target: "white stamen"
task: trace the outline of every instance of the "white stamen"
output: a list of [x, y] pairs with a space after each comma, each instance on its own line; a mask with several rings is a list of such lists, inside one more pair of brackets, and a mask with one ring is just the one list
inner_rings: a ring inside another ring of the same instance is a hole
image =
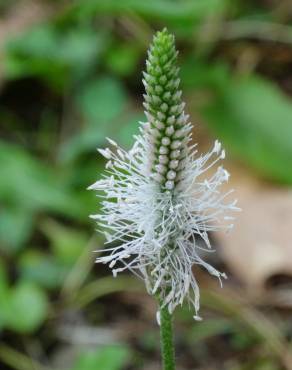
[[111, 159], [112, 158], [112, 154], [110, 150], [108, 148], [104, 149], [100, 149], [102, 148], [98, 149], [98, 151], [101, 155], [107, 159]]

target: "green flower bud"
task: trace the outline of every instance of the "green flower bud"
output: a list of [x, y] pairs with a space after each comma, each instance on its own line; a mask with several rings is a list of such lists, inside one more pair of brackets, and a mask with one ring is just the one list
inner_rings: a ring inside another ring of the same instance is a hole
[[[146, 110], [146, 115], [149, 122], [148, 129], [149, 141], [151, 142], [153, 153], [150, 157], [152, 162], [150, 166], [153, 178], [160, 183], [162, 187], [169, 190], [173, 189], [177, 180], [176, 172], [179, 165], [179, 161], [183, 160], [184, 155], [190, 133], [190, 128], [187, 124], [187, 117], [184, 113], [184, 104], [181, 99], [182, 92], [179, 88], [180, 79], [178, 77], [179, 69], [177, 66], [177, 57], [178, 53], [175, 48], [175, 43], [174, 36], [168, 33], [167, 29], [163, 29], [161, 32], [157, 32], [149, 49], [146, 64], [146, 70], [143, 81], [146, 92], [144, 96], [144, 106]], [[171, 158], [177, 158], [177, 165], [170, 167]], [[151, 137], [153, 130], [158, 130], [160, 134]], [[161, 168], [166, 168], [162, 172]]]

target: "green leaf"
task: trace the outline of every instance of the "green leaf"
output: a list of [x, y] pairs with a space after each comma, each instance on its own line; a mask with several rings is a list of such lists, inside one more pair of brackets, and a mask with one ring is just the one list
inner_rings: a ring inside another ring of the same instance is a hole
[[66, 227], [52, 220], [46, 220], [41, 226], [46, 235], [50, 239], [53, 251], [58, 260], [59, 261], [67, 265], [71, 265], [74, 264], [84, 249], [88, 242], [88, 237], [85, 233], [73, 228]]
[[129, 358], [129, 351], [126, 347], [122, 346], [114, 346], [110, 347], [107, 347], [100, 349], [95, 350], [97, 351], [89, 351], [80, 355], [80, 356], [72, 370], [95, 370], [99, 369], [106, 370], [122, 370], [126, 364]]
[[13, 39], [8, 42], [7, 47], [8, 51], [15, 51], [22, 54], [53, 59], [56, 49], [58, 41], [58, 36], [56, 30], [49, 24], [45, 25], [41, 25], [33, 28], [23, 34], [18, 38]]
[[8, 310], [7, 307], [7, 303], [9, 295], [9, 290], [7, 274], [4, 263], [5, 262], [0, 259], [0, 330], [4, 327], [7, 320], [7, 314]]
[[32, 231], [33, 227], [34, 219], [33, 212], [27, 209], [23, 208], [17, 206], [13, 207], [4, 206], [0, 211], [0, 249], [6, 253], [10, 254], [18, 251], [24, 244], [28, 239]]
[[111, 70], [117, 75], [126, 76], [131, 75], [136, 68], [140, 55], [140, 51], [138, 45], [124, 44], [117, 43], [117, 44], [110, 48], [106, 56], [106, 63]]
[[108, 76], [104, 76], [87, 83], [76, 98], [80, 111], [85, 119], [85, 127], [77, 134], [64, 143], [62, 148], [60, 157], [63, 162], [72, 161], [84, 152], [93, 150], [98, 146], [102, 146], [107, 136], [111, 137], [122, 128], [121, 119], [124, 121], [124, 116], [128, 100], [127, 94], [122, 85], [118, 80]]
[[209, 88], [216, 89], [219, 87], [223, 86], [230, 81], [230, 72], [228, 66], [220, 60], [216, 62], [211, 63], [202, 58], [197, 58], [192, 51], [192, 53], [186, 56], [182, 63], [181, 70], [181, 77], [183, 86], [187, 89], [202, 88], [204, 89]]
[[120, 115], [125, 108], [127, 103], [126, 94], [121, 83], [117, 80], [107, 76], [103, 76], [90, 82], [84, 86], [83, 90], [79, 93], [78, 101], [81, 111], [89, 122], [97, 126], [105, 122], [107, 123]]
[[9, 313], [7, 319], [7, 327], [12, 330], [23, 333], [30, 333], [37, 329], [43, 322], [46, 318], [48, 313], [48, 301], [45, 294], [38, 286], [28, 282], [21, 282], [13, 288], [12, 288], [8, 302]]
[[58, 87], [71, 80], [77, 80], [84, 76], [93, 66], [97, 64], [98, 57], [104, 48], [106, 39], [103, 32], [97, 32], [93, 29], [85, 27], [75, 27], [60, 29], [54, 24], [48, 24], [39, 25], [30, 29], [19, 37], [10, 39], [6, 47], [7, 56], [5, 59], [5, 67], [4, 71], [9, 78], [16, 78], [34, 75], [39, 76]]
[[232, 324], [229, 320], [221, 319], [209, 319], [204, 321], [196, 323], [192, 328], [189, 333], [188, 336], [189, 342], [192, 343], [200, 342], [206, 339], [217, 335], [224, 334], [232, 329]]
[[285, 183], [292, 183], [292, 173], [291, 169], [292, 157], [292, 101], [287, 97], [273, 84], [259, 77], [251, 76], [250, 77], [235, 79], [221, 87], [221, 92], [213, 102], [204, 111], [205, 116], [211, 126], [219, 137], [223, 140], [227, 147], [240, 159], [256, 169], [265, 176], [270, 179], [276, 180]]
[[72, 193], [62, 181], [61, 172], [54, 171], [46, 165], [29, 155], [29, 153], [15, 146], [6, 144], [0, 141], [0, 164], [1, 170], [0, 193], [0, 200], [14, 207], [21, 207], [30, 211], [36, 211], [44, 209], [76, 217], [83, 217], [84, 213], [83, 205], [77, 201]]
[[221, 13], [226, 7], [227, 2], [222, 0], [198, 0], [194, 1], [190, 0], [178, 2], [167, 0], [149, 0], [145, 1], [127, 0], [122, 0], [118, 1], [112, 0], [103, 1], [95, 0], [88, 0], [85, 2], [81, 0], [77, 0], [73, 9], [74, 13], [85, 18], [91, 15], [102, 14], [117, 14], [131, 11], [150, 19], [153, 20], [153, 18], [165, 21], [176, 21], [201, 20], [208, 15]]
[[1, 297], [6, 294], [6, 292], [8, 288], [8, 283], [7, 274], [4, 262], [0, 256], [0, 297]]
[[68, 273], [69, 269], [62, 264], [58, 260], [47, 254], [34, 250], [29, 250], [19, 257], [18, 266], [21, 280], [29, 281], [49, 289], [55, 288], [60, 286], [63, 282], [65, 278]]
[[55, 29], [50, 25], [41, 25], [31, 29], [20, 36], [9, 40], [6, 46], [7, 59], [5, 58], [4, 72], [8, 78], [16, 78], [34, 75], [42, 76], [47, 80], [51, 80], [58, 83], [63, 82], [66, 73], [64, 64], [60, 64], [56, 59], [56, 51], [58, 47], [58, 35]]
[[65, 142], [63, 145], [59, 156], [62, 163], [67, 163], [73, 161], [81, 155], [86, 152], [95, 150], [95, 149], [103, 144], [107, 135], [108, 126], [104, 122], [104, 124], [100, 123], [98, 127], [91, 126], [87, 127], [82, 131], [77, 134]]
[[119, 128], [119, 130], [118, 130], [113, 133], [112, 132], [111, 138], [117, 141], [121, 147], [129, 148], [133, 145], [134, 141], [133, 135], [137, 135], [139, 127], [139, 121], [141, 121], [145, 120], [145, 119], [144, 115], [140, 114], [134, 114], [130, 117], [123, 120], [126, 122], [120, 122], [122, 123]]

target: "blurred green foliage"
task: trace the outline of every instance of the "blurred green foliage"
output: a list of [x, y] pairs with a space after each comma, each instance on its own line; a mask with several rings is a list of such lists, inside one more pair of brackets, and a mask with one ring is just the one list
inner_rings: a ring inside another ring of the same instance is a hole
[[95, 351], [84, 353], [80, 356], [72, 370], [94, 370], [98, 369], [109, 370], [121, 370], [128, 361], [129, 357], [129, 350], [125, 347], [119, 346], [114, 347], [107, 347], [103, 349]]
[[0, 325], [1, 329], [7, 328], [15, 331], [19, 333], [23, 333], [32, 332], [39, 327], [48, 314], [48, 301], [46, 295], [37, 284], [31, 283], [22, 279], [15, 285], [13, 287], [9, 286], [7, 274], [2, 263], [0, 266], [0, 303], [1, 307], [0, 316]]
[[292, 162], [292, 105], [290, 99], [284, 96], [275, 85], [257, 76], [250, 76], [229, 81], [224, 85], [222, 90], [215, 101], [210, 104], [206, 110], [206, 116], [210, 124], [218, 135], [223, 138], [227, 146], [243, 161], [257, 169], [263, 174], [270, 178], [280, 182], [291, 184], [292, 178], [292, 174], [289, 168]]
[[[76, 0], [71, 3], [50, 1], [49, 5], [52, 10], [42, 20], [32, 19], [32, 25], [6, 35], [5, 44], [2, 49], [0, 125], [0, 334], [9, 339], [12, 346], [22, 336], [28, 338], [39, 332], [50, 319], [73, 307], [82, 308], [101, 296], [123, 290], [141, 290], [127, 278], [116, 281], [104, 278], [97, 280], [92, 270], [92, 251], [100, 247], [99, 237], [92, 239], [94, 227], [87, 216], [98, 210], [97, 198], [85, 189], [100, 176], [103, 161], [95, 151], [96, 147], [105, 145], [105, 137], [111, 137], [126, 147], [131, 147], [133, 134], [137, 133], [138, 121], [144, 120], [141, 103], [143, 87], [141, 81], [146, 50], [154, 30], [167, 26], [176, 36], [180, 53], [182, 83], [186, 100], [190, 102], [189, 110], [198, 113], [208, 128], [210, 134], [220, 138], [226, 147], [229, 157], [240, 160], [259, 176], [281, 183], [292, 184], [292, 107], [289, 71], [291, 45], [286, 45], [292, 30], [291, 19], [267, 1], [189, 0], [142, 0]], [[230, 345], [235, 351], [255, 345], [260, 347], [266, 339], [255, 337], [250, 327], [239, 330], [233, 315], [227, 312], [228, 318], [209, 320], [189, 330], [186, 339], [187, 345], [207, 341], [217, 336], [231, 336]], [[109, 347], [101, 351], [86, 353], [77, 360], [73, 370], [88, 370], [93, 369], [116, 370], [124, 368], [130, 355], [128, 349], [123, 347]], [[29, 362], [9, 348], [0, 347], [0, 361], [15, 369], [31, 369]], [[247, 367], [235, 366], [229, 369], [279, 369], [273, 352], [267, 362], [256, 355], [250, 359]], [[264, 46], [267, 39], [278, 39], [279, 54], [285, 53], [282, 64], [276, 60], [264, 60]], [[0, 2], [0, 10], [4, 18], [18, 17], [16, 1], [9, 4]], [[273, 22], [281, 25], [286, 23], [282, 33], [274, 35]], [[241, 21], [249, 22], [254, 33], [243, 30]], [[267, 32], [261, 41], [260, 30], [264, 20]], [[255, 58], [250, 62], [246, 56], [255, 53]], [[145, 347], [150, 350], [156, 347], [148, 343]]]

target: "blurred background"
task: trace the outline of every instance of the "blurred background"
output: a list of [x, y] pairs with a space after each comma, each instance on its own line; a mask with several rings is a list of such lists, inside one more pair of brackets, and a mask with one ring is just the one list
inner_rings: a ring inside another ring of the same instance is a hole
[[94, 265], [95, 251], [103, 246], [103, 240], [87, 216], [98, 211], [98, 200], [85, 188], [99, 178], [104, 164], [95, 148], [104, 146], [107, 135], [128, 149], [138, 128], [138, 121], [144, 119], [142, 105], [142, 78], [147, 48], [154, 32], [166, 26], [176, 35], [184, 98], [195, 127], [193, 135], [201, 150], [208, 150], [216, 137], [222, 141], [227, 151], [226, 167], [232, 174], [230, 183], [243, 210], [237, 219], [234, 230], [228, 235], [210, 235], [219, 253], [206, 256], [218, 268], [228, 273], [229, 278], [221, 290], [217, 281], [199, 269], [195, 269], [202, 291], [202, 322], [195, 323], [187, 306], [176, 312], [176, 341], [178, 370], [270, 370], [291, 369], [292, 305], [292, 6], [291, 0], [78, 0], [74, 1], [0, 0], [0, 338], [0, 370], [153, 370], [160, 368], [159, 331], [155, 318], [156, 304], [146, 293], [142, 283], [124, 273], [114, 280], [106, 266]]

